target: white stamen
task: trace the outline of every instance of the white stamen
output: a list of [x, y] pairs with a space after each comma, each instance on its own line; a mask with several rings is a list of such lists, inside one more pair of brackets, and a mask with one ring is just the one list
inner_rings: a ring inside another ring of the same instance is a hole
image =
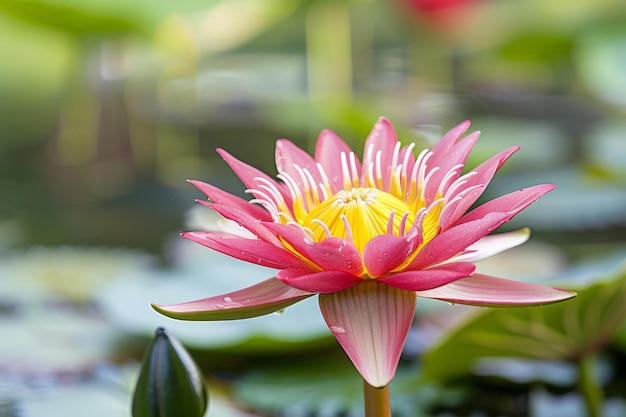
[[401, 178], [400, 174], [402, 170], [403, 166], [402, 165], [398, 165], [392, 174], [391, 179], [393, 183], [394, 184], [390, 184], [390, 189], [393, 189], [393, 185], [395, 184], [397, 189], [398, 188], [401, 192], [402, 190]]
[[344, 189], [348, 189], [351, 188], [351, 184], [352, 182], [350, 177], [350, 173], [348, 165], [346, 153], [345, 152], [341, 152], [340, 156]]
[[313, 219], [312, 222], [316, 223], [321, 226], [324, 231], [326, 238], [331, 238], [332, 236], [332, 235], [329, 229], [325, 223], [318, 219]]
[[291, 216], [290, 214], [286, 213], [281, 211], [281, 212], [277, 213], [279, 218], [277, 222], [279, 222], [281, 217], [285, 219], [285, 224], [293, 224], [293, 223], [297, 224]]
[[472, 171], [458, 178], [456, 181], [451, 184], [446, 193], [446, 197], [448, 197], [458, 190], [457, 189], [464, 185], [470, 177], [471, 177], [478, 174], [476, 173], [478, 172]]
[[432, 177], [436, 172], [440, 170], [440, 167], [437, 166], [432, 169], [426, 176], [423, 180], [422, 185], [420, 199], [421, 197], [421, 200], [425, 201], [425, 193], [427, 186], [428, 183]]
[[447, 188], [449, 186], [448, 182], [454, 178], [454, 176], [458, 174], [458, 170], [462, 169], [463, 165], [461, 164], [457, 164], [448, 171], [441, 181], [438, 188], [437, 194], [442, 195], [444, 195]]
[[355, 156], [354, 152], [350, 152], [349, 157], [352, 179], [352, 186], [354, 187], [358, 187], [359, 185], [359, 177], [356, 160], [356, 156]]
[[256, 200], [260, 201], [264, 201], [265, 204], [270, 205], [276, 208], [278, 208], [276, 204], [270, 196], [264, 192], [260, 190], [254, 190], [248, 189], [244, 191], [246, 193], [253, 194]]
[[377, 188], [382, 189], [380, 190], [388, 191], [383, 189], [383, 182], [382, 161], [382, 151], [380, 150], [376, 152], [376, 174], [377, 172], [376, 180], [376, 184]]
[[391, 165], [390, 164], [391, 169], [395, 169], [396, 165], [397, 166], [400, 148], [400, 142], [396, 142], [396, 144], [395, 144], [392, 156]]
[[260, 184], [257, 189], [264, 190], [270, 196], [271, 196], [273, 200], [277, 206], [285, 205], [285, 202], [283, 196], [273, 184], [269, 183], [269, 185], [264, 184]]
[[290, 175], [285, 172], [281, 172], [276, 176], [280, 179], [286, 184], [290, 193], [292, 201], [296, 201], [297, 199], [302, 197], [300, 189], [295, 181]]
[[279, 214], [280, 214], [274, 206], [266, 201], [267, 200], [257, 199], [253, 199], [249, 201], [249, 203], [262, 205], [270, 214], [273, 220], [276, 222], [279, 220]]
[[395, 209], [392, 209], [388, 220], [387, 230], [387, 234], [393, 234], [393, 223], [395, 215]]
[[346, 236], [348, 240], [354, 242], [353, 236], [349, 221], [345, 215], [346, 214], [341, 214], [340, 217], [342, 220], [343, 221], [346, 233]]
[[413, 148], [415, 147], [415, 143], [410, 143], [405, 151], [405, 152], [402, 164], [402, 170], [401, 174], [402, 178], [402, 183], [403, 181], [402, 188], [403, 194], [406, 194], [406, 188], [408, 183], [407, 179], [407, 174], [409, 162], [410, 156], [411, 158]]
[[320, 194], [319, 190], [322, 188], [320, 184], [317, 183], [315, 179], [311, 173], [308, 169], [304, 169], [303, 171], [310, 185], [310, 193], [312, 197], [315, 204], [319, 204], [320, 200]]
[[316, 165], [319, 173], [321, 177], [322, 181], [323, 188], [331, 189], [331, 187], [329, 179], [322, 164], [318, 162]]
[[398, 232], [398, 236], [404, 236], [405, 232], [406, 223], [409, 215], [411, 213], [408, 211], [406, 212], [405, 212], [402, 218], [400, 223]]
[[426, 168], [426, 163], [432, 154], [429, 150], [425, 149], [419, 155], [413, 167], [411, 174], [411, 179], [409, 183], [406, 201], [410, 201], [414, 200], [417, 196], [416, 195], [417, 189], [421, 187], [423, 190], [423, 184], [421, 184], [423, 179]]

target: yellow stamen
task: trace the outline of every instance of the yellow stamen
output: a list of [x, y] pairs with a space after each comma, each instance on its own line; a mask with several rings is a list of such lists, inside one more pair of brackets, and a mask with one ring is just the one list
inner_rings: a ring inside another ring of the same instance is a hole
[[[352, 237], [355, 246], [361, 253], [365, 246], [372, 238], [389, 232], [398, 235], [403, 216], [409, 213], [403, 230], [408, 230], [414, 222], [414, 216], [406, 203], [390, 194], [374, 188], [355, 188], [340, 191], [328, 199], [322, 202], [307, 213], [305, 217], [296, 219], [299, 224], [311, 230], [314, 241], [320, 241], [326, 238], [327, 232], [319, 222], [323, 223], [334, 237], [348, 238]], [[392, 230], [388, 230], [391, 222]]]

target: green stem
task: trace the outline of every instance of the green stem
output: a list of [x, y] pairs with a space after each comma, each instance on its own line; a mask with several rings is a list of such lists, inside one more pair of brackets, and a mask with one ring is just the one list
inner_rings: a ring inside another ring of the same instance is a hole
[[579, 375], [579, 389], [584, 398], [589, 417], [599, 417], [601, 414], [601, 409], [603, 402], [603, 395], [602, 388], [598, 379], [596, 364], [596, 357], [593, 355], [592, 355], [581, 358], [578, 363]]
[[390, 398], [388, 386], [380, 388], [376, 388], [370, 385], [364, 380], [363, 382], [364, 392], [365, 417], [391, 417]]

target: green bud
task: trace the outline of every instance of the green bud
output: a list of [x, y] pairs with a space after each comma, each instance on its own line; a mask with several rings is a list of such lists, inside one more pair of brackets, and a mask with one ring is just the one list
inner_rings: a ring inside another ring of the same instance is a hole
[[170, 335], [164, 328], [157, 328], [154, 338], [144, 354], [141, 370], [134, 394], [132, 406], [132, 417], [203, 417], [208, 406], [209, 395], [205, 379], [197, 364], [178, 340]]

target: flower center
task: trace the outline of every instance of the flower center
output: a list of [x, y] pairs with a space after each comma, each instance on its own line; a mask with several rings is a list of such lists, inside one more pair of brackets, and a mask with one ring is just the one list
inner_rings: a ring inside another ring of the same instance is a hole
[[414, 217], [409, 206], [405, 202], [386, 192], [373, 188], [353, 188], [349, 190], [341, 190], [309, 211], [303, 219], [298, 219], [301, 225], [311, 230], [315, 241], [320, 241], [329, 236], [350, 239], [357, 249], [362, 253], [365, 246], [371, 239], [379, 235], [390, 233], [397, 235], [401, 235], [413, 225]]

